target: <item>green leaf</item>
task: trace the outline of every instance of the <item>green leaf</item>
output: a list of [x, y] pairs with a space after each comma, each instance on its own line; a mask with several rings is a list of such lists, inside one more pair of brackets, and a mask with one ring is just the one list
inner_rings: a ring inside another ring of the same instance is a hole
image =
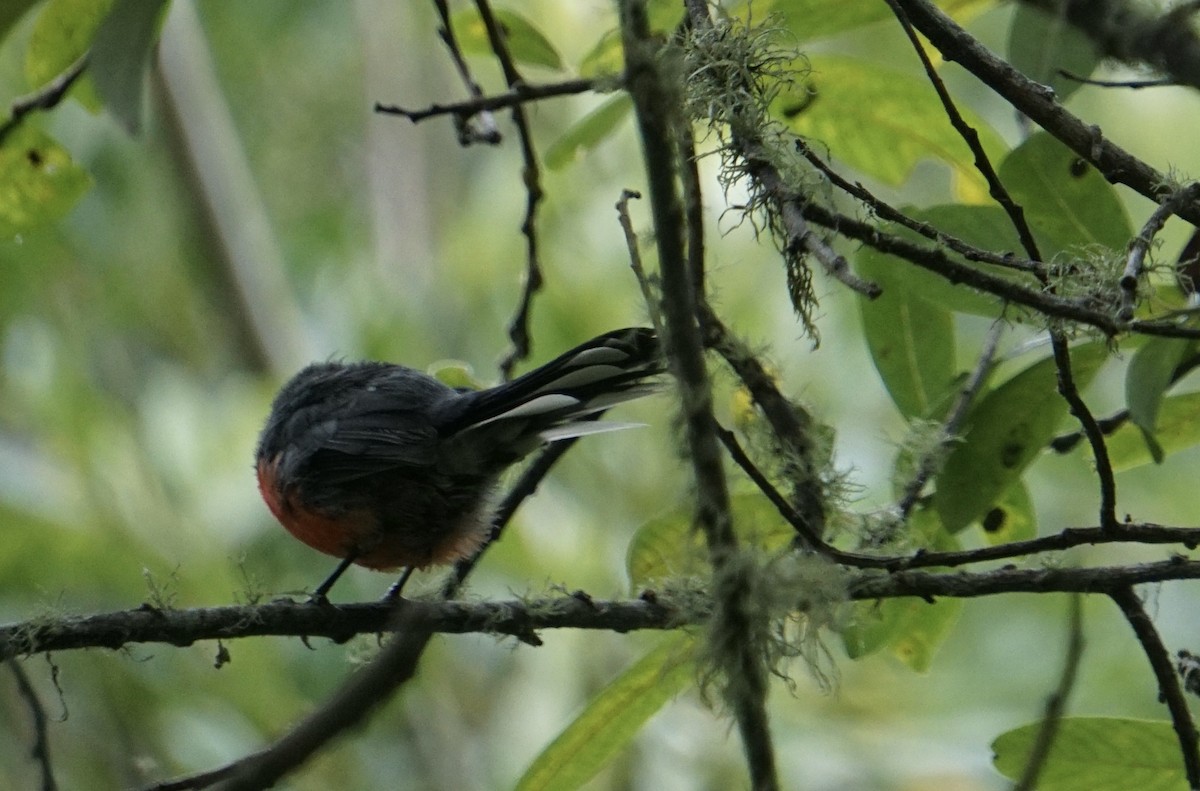
[[1133, 423], [1142, 430], [1156, 462], [1162, 463], [1162, 448], [1156, 440], [1158, 415], [1165, 393], [1172, 383], [1171, 378], [1176, 368], [1194, 348], [1196, 342], [1188, 340], [1156, 337], [1149, 340], [1133, 355], [1127, 370], [1125, 380], [1126, 403]]
[[610, 98], [572, 125], [564, 134], [548, 147], [545, 154], [546, 165], [551, 170], [558, 170], [577, 160], [584, 152], [589, 151], [608, 138], [620, 123], [630, 114], [632, 103], [628, 94], [623, 92]]
[[1036, 515], [1030, 495], [1024, 483], [1018, 480], [980, 519], [986, 540], [991, 546], [1031, 539], [1037, 536], [1037, 526]]
[[[1062, 720], [1036, 787], [1041, 791], [1184, 791], [1188, 789], [1178, 738], [1170, 722], [1097, 717], [1069, 717]], [[993, 742], [994, 764], [1003, 775], [1014, 780], [1022, 775], [1042, 723], [1032, 723], [1002, 734]]]
[[893, 401], [904, 416], [909, 419], [931, 415], [936, 404], [942, 401], [954, 378], [956, 361], [954, 318], [948, 309], [922, 298], [917, 292], [905, 287], [902, 277], [889, 278], [889, 272], [904, 272], [912, 267], [898, 268], [894, 263], [882, 261], [883, 256], [861, 256], [859, 260], [858, 274], [883, 286], [883, 293], [874, 300], [860, 299], [859, 303], [865, 338], [874, 363]]
[[622, 45], [619, 29], [610, 29], [603, 34], [581, 60], [579, 67], [579, 73], [585, 77], [615, 76], [620, 74], [624, 66]]
[[665, 638], [661, 644], [624, 672], [591, 700], [583, 711], [533, 762], [516, 784], [516, 791], [568, 791], [578, 788], [592, 778], [622, 749], [628, 745], [647, 720], [675, 696], [691, 684], [695, 671], [692, 659], [696, 650], [696, 638], [686, 633], [675, 633]]
[[[786, 26], [797, 43], [815, 40], [850, 31], [868, 24], [894, 18], [886, 4], [866, 2], [848, 2], [844, 0], [750, 0], [743, 0], [730, 9], [730, 15], [742, 19], [750, 18], [761, 20], [771, 15], [772, 21], [777, 20]], [[992, 5], [992, 0], [943, 0], [937, 4], [956, 18], [961, 19]]]
[[7, 35], [28, 10], [36, 4], [39, 0], [7, 0], [0, 4], [0, 43], [2, 43]]
[[[1161, 401], [1157, 417], [1157, 443], [1163, 457], [1200, 444], [1200, 393], [1190, 393], [1182, 395], [1169, 397]], [[1138, 427], [1128, 422], [1109, 435], [1107, 443], [1108, 451], [1114, 470], [1123, 471], [1157, 461], [1145, 442], [1143, 431]]]
[[[112, 7], [113, 0], [50, 0], [36, 18], [26, 53], [25, 66], [26, 76], [32, 88], [41, 88], [65, 71], [89, 50], [94, 34]], [[90, 80], [85, 76], [71, 87], [70, 95], [90, 110], [97, 110], [100, 104]]]
[[145, 72], [158, 34], [161, 15], [167, 4], [166, 0], [116, 0], [111, 12], [97, 30], [92, 46], [89, 70], [98, 94], [109, 111], [131, 135], [136, 135], [141, 127], [142, 99]]
[[[851, 623], [841, 634], [848, 655], [853, 659], [858, 659], [889, 647], [894, 655], [916, 672], [923, 673], [928, 671], [938, 648], [942, 645], [960, 616], [965, 603], [962, 599], [944, 598], [931, 603], [918, 598], [893, 598], [875, 602], [867, 601], [854, 602]], [[960, 549], [959, 541], [943, 529], [934, 512], [926, 509], [915, 512], [909, 522], [920, 546], [940, 550]]]
[[1024, 208], [1026, 218], [1046, 260], [1058, 252], [1090, 245], [1100, 245], [1111, 250], [1124, 250], [1133, 233], [1127, 214], [1114, 189], [1100, 173], [1061, 143], [1046, 133], [1042, 132], [1033, 135], [1010, 154], [999, 167], [999, 176], [1014, 200]]
[[[497, 8], [493, 10], [493, 15], [503, 30], [510, 54], [517, 63], [559, 70], [563, 68], [561, 58], [552, 44], [533, 23], [515, 11]], [[478, 55], [493, 55], [486, 27], [476, 8], [472, 6], [452, 15], [451, 24], [463, 52]]]
[[[634, 590], [662, 579], [708, 573], [708, 556], [701, 536], [693, 527], [694, 508], [689, 506], [677, 509], [644, 524], [636, 532], [628, 547], [627, 570]], [[750, 545], [769, 550], [781, 549], [796, 536], [793, 528], [783, 520], [773, 505], [759, 492], [734, 495], [731, 499], [731, 514], [738, 537]]]
[[[1050, 357], [1033, 364], [985, 396], [967, 418], [962, 442], [952, 451], [938, 479], [934, 502], [945, 528], [954, 534], [986, 514], [992, 506], [1018, 479], [1045, 447], [1067, 412], [1067, 404], [1057, 391], [1055, 361]], [[1085, 387], [1107, 358], [1108, 350], [1104, 343], [1090, 343], [1071, 349], [1072, 368], [1077, 388]]]
[[[605, 31], [580, 62], [579, 73], [586, 77], [613, 76], [618, 75], [623, 71], [624, 63], [620, 31], [616, 27]], [[676, 29], [683, 18], [684, 6], [676, 0], [647, 0], [647, 11], [650, 30], [655, 34], [663, 34]]]
[[57, 220], [66, 214], [91, 185], [90, 175], [73, 162], [68, 152], [41, 131], [23, 124], [9, 135], [0, 148], [0, 237], [10, 237], [25, 230]]
[[1081, 77], [1089, 76], [1100, 61], [1099, 53], [1089, 38], [1065, 20], [1065, 13], [1052, 14], [1030, 5], [1021, 4], [1016, 7], [1010, 28], [1008, 42], [1008, 59], [1011, 64], [1030, 78], [1055, 90], [1059, 101], [1063, 101], [1082, 86], [1082, 82], [1062, 76], [1060, 69]]
[[[948, 163], [957, 177], [979, 190], [987, 186], [973, 165], [969, 148], [947, 120], [938, 96], [925, 78], [888, 69], [863, 60], [813, 54], [807, 59], [812, 71], [801, 84], [782, 92], [772, 104], [772, 112], [798, 134], [823, 142], [849, 165], [894, 187], [903, 183], [921, 160], [934, 159]], [[977, 129], [984, 149], [998, 159], [1008, 148], [990, 126], [967, 108], [959, 108], [968, 122]]]

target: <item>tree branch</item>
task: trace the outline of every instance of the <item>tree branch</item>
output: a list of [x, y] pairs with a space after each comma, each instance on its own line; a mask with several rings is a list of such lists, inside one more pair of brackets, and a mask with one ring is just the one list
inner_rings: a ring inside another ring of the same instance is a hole
[[[713, 571], [713, 590], [716, 601], [715, 622], [710, 630], [719, 668], [730, 682], [729, 702], [740, 731], [755, 791], [773, 791], [779, 787], [765, 704], [769, 687], [767, 671], [749, 636], [755, 625], [752, 603], [746, 600], [753, 584], [749, 565], [736, 562], [738, 543], [733, 530], [727, 486], [719, 446], [713, 430], [712, 396], [697, 319], [698, 304], [692, 268], [685, 252], [686, 224], [676, 181], [680, 166], [678, 146], [682, 104], [678, 84], [658, 69], [659, 45], [651, 38], [645, 4], [639, 0], [622, 0], [619, 7], [621, 34], [626, 61], [627, 86], [634, 105], [642, 147], [662, 278], [667, 354], [679, 386], [687, 445], [694, 472], [697, 495], [696, 521], [706, 540]], [[693, 24], [708, 24], [708, 7], [703, 3], [690, 3], [689, 14]]]
[[[1105, 138], [1099, 127], [1087, 124], [1064, 108], [1056, 99], [1052, 90], [1031, 80], [1008, 63], [996, 56], [928, 0], [897, 0], [915, 26], [942, 54], [946, 60], [958, 63], [990, 87], [1012, 105], [1101, 171], [1109, 181], [1124, 184], [1157, 204], [1171, 193], [1170, 183], [1165, 175]], [[1180, 215], [1194, 224], [1200, 224], [1200, 204], [1194, 202], [1180, 208]]]
[[415, 124], [430, 118], [446, 115], [469, 117], [484, 111], [511, 108], [533, 101], [585, 93], [605, 87], [617, 87], [606, 82], [589, 78], [577, 78], [549, 84], [528, 84], [523, 82], [513, 85], [504, 93], [478, 96], [470, 99], [447, 103], [434, 103], [423, 109], [415, 110], [391, 104], [376, 103], [373, 110], [378, 113], [403, 116]]
[[[665, 630], [707, 623], [713, 614], [710, 598], [690, 592], [675, 593], [668, 584], [630, 600], [606, 600], [576, 594], [534, 599], [478, 602], [402, 600], [397, 613], [402, 621], [393, 620], [389, 603], [381, 602], [323, 606], [281, 600], [262, 605], [163, 610], [145, 607], [81, 617], [41, 618], [0, 627], [0, 658], [94, 648], [122, 649], [131, 645], [153, 643], [187, 647], [199, 641], [263, 637], [325, 637], [340, 642], [356, 634], [374, 634], [402, 629], [448, 634], [485, 633], [522, 638], [543, 629], [579, 629], [622, 633], [639, 630]], [[914, 597], [931, 600], [937, 597], [970, 598], [1015, 593], [1108, 593], [1141, 584], [1200, 578], [1200, 562], [1175, 556], [1167, 560], [1140, 564], [1073, 568], [1020, 569], [1010, 566], [978, 572], [949, 572], [864, 570], [847, 574], [847, 596], [854, 601]]]
[[1179, 741], [1189, 787], [1193, 789], [1200, 788], [1200, 739], [1193, 721], [1170, 655], [1166, 649], [1158, 632], [1132, 586], [1118, 586], [1110, 589], [1109, 594], [1132, 628], [1148, 659], [1159, 686], [1161, 698], [1168, 707]]
[[56, 791], [58, 787], [56, 782], [50, 755], [46, 713], [28, 676], [16, 658], [10, 657], [7, 662], [15, 678], [20, 696], [24, 701], [31, 715], [34, 737], [31, 755], [40, 767], [42, 780], [41, 787], [42, 791]]
[[41, 88], [32, 93], [13, 100], [10, 106], [10, 117], [0, 125], [0, 145], [2, 145], [9, 134], [19, 127], [28, 115], [34, 111], [52, 109], [62, 101], [71, 87], [84, 72], [88, 64], [89, 54], [85, 53], [63, 72]]
[[1076, 595], [1069, 599], [1070, 613], [1069, 618], [1067, 648], [1059, 683], [1054, 692], [1047, 701], [1041, 726], [1030, 752], [1030, 756], [1020, 778], [1012, 791], [1035, 791], [1038, 779], [1049, 755], [1065, 710], [1067, 700], [1075, 685], [1084, 647], [1082, 624], [1082, 609], [1080, 597]]

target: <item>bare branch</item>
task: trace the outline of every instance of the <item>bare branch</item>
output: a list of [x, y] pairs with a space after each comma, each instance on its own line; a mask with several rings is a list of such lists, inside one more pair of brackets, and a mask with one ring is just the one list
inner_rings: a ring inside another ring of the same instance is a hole
[[1075, 685], [1083, 653], [1084, 643], [1082, 627], [1082, 609], [1080, 596], [1076, 595], [1069, 599], [1070, 613], [1068, 627], [1067, 649], [1058, 686], [1046, 703], [1044, 716], [1024, 770], [1013, 791], [1033, 791], [1050, 752], [1065, 710], [1067, 700]]
[[[184, 646], [205, 640], [228, 640], [261, 636], [322, 637], [342, 641], [355, 634], [374, 634], [397, 629], [390, 604], [382, 602], [326, 606], [278, 600], [264, 605], [165, 610], [142, 608], [74, 618], [41, 618], [0, 628], [0, 660], [22, 655], [92, 648], [118, 649], [135, 644], [154, 643]], [[669, 629], [705, 623], [711, 618], [711, 602], [693, 593], [675, 595], [669, 587], [645, 592], [638, 600], [610, 600], [574, 595], [528, 600], [470, 601], [400, 601], [404, 628], [446, 634], [486, 633], [522, 637], [544, 629], [577, 629], [620, 632]], [[1200, 578], [1200, 562], [1176, 556], [1159, 562], [1094, 567], [1021, 569], [1011, 566], [984, 571], [934, 573], [913, 568], [891, 571], [876, 569], [849, 573], [846, 583], [851, 600], [870, 600], [905, 597], [934, 598], [939, 596], [969, 598], [1015, 593], [1109, 593], [1133, 585]]]
[[397, 105], [378, 103], [374, 104], [374, 111], [378, 113], [403, 116], [415, 124], [430, 118], [449, 115], [465, 118], [487, 111], [514, 107], [534, 101], [578, 94], [616, 86], [610, 83], [588, 78], [577, 78], [555, 83], [538, 85], [534, 84], [518, 83], [503, 93], [480, 96], [458, 102], [434, 103], [423, 109], [407, 109]]
[[[1157, 203], [1170, 194], [1169, 180], [1160, 172], [1105, 138], [1099, 127], [1087, 124], [1064, 108], [1056, 99], [1053, 90], [1035, 82], [995, 55], [928, 0], [895, 0], [905, 11], [914, 26], [950, 61], [960, 64], [1019, 110], [1102, 172], [1109, 181], [1124, 184]], [[1200, 224], [1200, 205], [1194, 202], [1180, 208], [1180, 215], [1194, 224]]]
[[962, 386], [951, 409], [940, 427], [938, 442], [918, 462], [917, 468], [912, 478], [906, 485], [897, 504], [897, 510], [903, 519], [909, 516], [930, 478], [940, 466], [947, 451], [956, 439], [969, 411], [992, 368], [999, 341], [1005, 325], [1000, 319], [992, 324], [972, 374]]
[[[518, 307], [509, 324], [508, 332], [512, 347], [500, 362], [500, 369], [505, 379], [509, 379], [516, 364], [528, 356], [531, 346], [529, 327], [529, 318], [534, 295], [541, 289], [543, 281], [536, 224], [538, 207], [544, 196], [538, 162], [524, 106], [517, 104], [512, 106], [512, 118], [517, 129], [523, 161], [523, 181], [526, 191], [526, 208], [521, 230], [526, 239], [526, 270]], [[476, 6], [484, 23], [492, 49], [501, 67], [510, 90], [522, 85], [524, 81], [517, 69], [508, 48], [506, 35], [491, 9], [489, 0], [475, 0]]]
[[369, 713], [390, 699], [395, 690], [414, 675], [419, 660], [431, 636], [430, 632], [410, 629], [401, 607], [395, 627], [400, 633], [388, 643], [377, 657], [350, 677], [333, 697], [284, 736], [263, 750], [245, 757], [225, 767], [188, 778], [150, 787], [146, 791], [168, 791], [206, 787], [217, 782], [221, 791], [256, 791], [274, 786], [277, 781], [300, 766], [322, 747], [366, 717]]
[[1003, 253], [990, 251], [975, 247], [927, 223], [914, 220], [877, 197], [858, 183], [852, 183], [840, 176], [803, 141], [798, 139], [796, 143], [797, 150], [826, 176], [832, 184], [865, 204], [875, 215], [884, 220], [896, 223], [929, 239], [945, 246], [969, 260], [986, 263], [1031, 274], [1040, 279], [1044, 277], [1044, 266], [1041, 262], [1017, 258], [1011, 252]]
[[1095, 418], [1083, 400], [1074, 381], [1069, 347], [1061, 331], [1051, 331], [1051, 342], [1057, 373], [1057, 384], [1059, 392], [1067, 402], [1070, 412], [1079, 422], [1093, 454], [1096, 474], [1099, 482], [1100, 494], [1099, 516], [1101, 528], [1114, 531], [1119, 530], [1120, 526], [1116, 514], [1116, 487], [1115, 478], [1104, 435]]
[[1151, 215], [1131, 244], [1125, 269], [1119, 282], [1122, 293], [1122, 302], [1118, 316], [1122, 319], [1127, 320], [1133, 317], [1136, 305], [1138, 284], [1144, 269], [1144, 262], [1155, 237], [1172, 215], [1176, 214], [1180, 207], [1196, 200], [1200, 195], [1200, 183], [1193, 182], [1172, 193]]
[[1132, 586], [1111, 588], [1109, 594], [1120, 609], [1133, 630], [1147, 657], [1158, 683], [1161, 697], [1168, 707], [1179, 741], [1189, 787], [1193, 789], [1200, 788], [1200, 741], [1171, 658], [1157, 630]]
[[933, 86], [953, 127], [967, 144], [973, 155], [975, 168], [985, 179], [991, 196], [1004, 210], [1009, 217], [1027, 255], [1035, 261], [1042, 261], [1042, 256], [1032, 232], [1024, 216], [1024, 208], [1015, 202], [1004, 186], [982, 146], [978, 133], [962, 116], [931, 61], [904, 10], [896, 0], [887, 0], [921, 62], [928, 79]]
[[57, 106], [65, 97], [70, 88], [83, 73], [88, 65], [89, 54], [85, 53], [63, 72], [37, 91], [14, 100], [10, 106], [10, 117], [0, 125], [0, 145], [25, 120], [26, 116], [35, 111], [51, 109]]
[[[440, 19], [439, 36], [443, 41], [468, 92], [472, 98], [479, 99], [484, 95], [482, 89], [472, 75], [456, 39], [451, 21], [447, 0], [432, 0]], [[455, 115], [454, 119], [460, 144], [466, 146], [478, 143], [497, 145], [503, 140], [494, 118], [489, 110], [485, 109], [477, 114], [467, 115]]]
[[28, 676], [16, 658], [9, 657], [8, 664], [15, 678], [20, 696], [24, 701], [31, 715], [34, 737], [31, 755], [41, 769], [42, 782], [41, 787], [42, 791], [56, 791], [57, 787], [50, 755], [46, 713]]

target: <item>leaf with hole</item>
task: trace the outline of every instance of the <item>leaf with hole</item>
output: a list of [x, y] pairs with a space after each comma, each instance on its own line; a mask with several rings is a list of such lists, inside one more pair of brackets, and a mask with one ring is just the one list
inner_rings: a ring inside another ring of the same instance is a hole
[[[1057, 390], [1057, 371], [1054, 359], [1050, 356], [1028, 367], [986, 395], [969, 414], [963, 429], [962, 440], [951, 453], [938, 477], [934, 503], [947, 530], [954, 534], [982, 517], [1019, 478], [1046, 446], [1068, 412], [1067, 404]], [[1105, 343], [1088, 343], [1071, 349], [1072, 370], [1077, 388], [1084, 388], [1108, 357], [1108, 349]]]
[[1040, 132], [1031, 136], [1008, 155], [999, 167], [999, 176], [1014, 201], [1023, 207], [1025, 217], [1046, 261], [1060, 252], [1098, 245], [1113, 251], [1123, 251], [1133, 234], [1128, 216], [1114, 188], [1097, 170], [1060, 142], [1046, 133]]
[[0, 147], [0, 226], [0, 236], [8, 237], [43, 224], [55, 221], [66, 215], [92, 184], [90, 176], [70, 158], [69, 153], [43, 132], [31, 126], [21, 126], [11, 133]]

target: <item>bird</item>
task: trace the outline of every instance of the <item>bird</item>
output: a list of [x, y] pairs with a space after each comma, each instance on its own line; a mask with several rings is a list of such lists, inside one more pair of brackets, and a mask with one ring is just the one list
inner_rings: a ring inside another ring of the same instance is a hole
[[485, 389], [453, 388], [424, 373], [402, 365], [382, 362], [321, 362], [308, 365], [285, 383], [274, 399], [257, 444], [255, 466], [259, 490], [271, 513], [292, 535], [313, 549], [341, 559], [336, 568], [309, 596], [313, 602], [326, 602], [330, 589], [351, 564], [383, 571], [405, 569], [384, 599], [396, 599], [412, 571], [454, 562], [478, 552], [490, 533], [495, 493], [502, 473], [545, 443], [629, 427], [627, 423], [596, 420], [607, 408], [654, 392], [666, 368], [654, 329], [631, 327], [607, 332], [510, 381]]

